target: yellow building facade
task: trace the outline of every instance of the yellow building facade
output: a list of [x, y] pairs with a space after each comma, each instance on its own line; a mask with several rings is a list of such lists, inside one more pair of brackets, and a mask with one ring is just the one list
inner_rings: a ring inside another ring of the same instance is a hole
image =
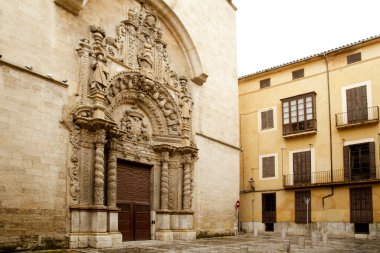
[[362, 236], [372, 238], [380, 238], [380, 200], [379, 145], [380, 135], [379, 116], [380, 94], [380, 37], [373, 37], [368, 39], [239, 78], [240, 139], [242, 147], [240, 173], [240, 222], [242, 231], [260, 233], [267, 231], [301, 234], [312, 231], [338, 236]]

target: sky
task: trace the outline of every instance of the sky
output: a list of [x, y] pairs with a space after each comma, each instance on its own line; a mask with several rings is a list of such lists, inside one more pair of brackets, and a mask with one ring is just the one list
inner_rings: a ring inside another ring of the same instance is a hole
[[363, 39], [380, 34], [380, 0], [254, 0], [232, 0], [238, 9], [236, 13], [237, 25], [237, 46], [238, 76], [241, 76], [321, 52]]

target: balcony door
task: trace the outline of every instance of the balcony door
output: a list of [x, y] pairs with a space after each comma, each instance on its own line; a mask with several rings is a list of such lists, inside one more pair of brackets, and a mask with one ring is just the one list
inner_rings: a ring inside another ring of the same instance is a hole
[[295, 185], [300, 184], [310, 184], [311, 182], [311, 151], [303, 151], [305, 152], [301, 152], [293, 153], [293, 163], [294, 183]]
[[355, 123], [368, 120], [368, 111], [367, 96], [367, 92], [366, 85], [358, 87], [349, 89], [346, 90], [347, 113], [347, 119], [348, 123]]

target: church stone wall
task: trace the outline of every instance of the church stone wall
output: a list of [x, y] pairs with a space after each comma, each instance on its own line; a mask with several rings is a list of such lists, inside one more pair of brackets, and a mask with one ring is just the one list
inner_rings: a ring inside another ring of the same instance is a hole
[[[90, 37], [89, 25], [103, 25], [108, 36], [115, 36], [115, 26], [127, 16], [126, 6], [139, 7], [138, 3], [132, 0], [116, 1], [101, 0], [89, 1], [77, 17], [73, 15], [51, 1], [37, 0], [27, 4], [21, 0], [0, 0], [2, 8], [0, 16], [0, 52], [2, 59], [15, 63], [20, 66], [32, 66], [34, 70], [44, 75], [51, 74], [52, 80], [39, 77], [6, 65], [0, 67], [0, 201], [0, 245], [14, 245], [25, 248], [37, 246], [62, 245], [66, 242], [64, 238], [70, 229], [67, 199], [67, 186], [69, 182], [67, 173], [69, 134], [61, 123], [63, 106], [71, 96], [78, 92], [80, 58], [75, 50], [79, 40]], [[194, 191], [193, 195], [194, 225], [198, 235], [230, 234], [234, 231], [235, 215], [235, 203], [238, 198], [238, 164], [239, 154], [237, 96], [236, 46], [235, 12], [225, 0], [208, 1], [198, 0], [186, 1], [182, 0], [168, 1], [169, 5], [184, 25], [194, 43], [202, 64], [203, 70], [209, 77], [202, 87], [193, 83], [189, 88], [193, 95], [194, 106], [192, 114], [193, 134], [199, 150], [199, 158], [194, 167]], [[190, 62], [183, 52], [179, 42], [165, 22], [161, 22], [164, 32], [170, 58], [176, 60], [170, 63], [175, 71], [182, 75], [191, 76]], [[57, 85], [55, 81], [67, 80], [66, 85]]]
[[[193, 40], [202, 62], [205, 71], [208, 75], [207, 82], [202, 86], [193, 86], [194, 107], [193, 112], [193, 127], [199, 152], [199, 159], [195, 164], [195, 183], [194, 194], [195, 224], [198, 236], [211, 236], [221, 234], [229, 234], [233, 233], [235, 218], [235, 204], [239, 197], [239, 184], [238, 175], [240, 150], [224, 145], [229, 144], [235, 147], [239, 146], [238, 120], [236, 48], [235, 12], [225, 0], [207, 1], [202, 0], [182, 1], [169, 1], [174, 7], [174, 11], [183, 23]], [[213, 140], [206, 138], [210, 136]], [[214, 141], [216, 140], [225, 144]]]
[[0, 216], [0, 251], [5, 248], [10, 250], [18, 247], [27, 248], [32, 248], [36, 246], [65, 246], [66, 220], [66, 171], [67, 133], [60, 121], [61, 114], [67, 88], [52, 83], [24, 73], [2, 64], [0, 68]]

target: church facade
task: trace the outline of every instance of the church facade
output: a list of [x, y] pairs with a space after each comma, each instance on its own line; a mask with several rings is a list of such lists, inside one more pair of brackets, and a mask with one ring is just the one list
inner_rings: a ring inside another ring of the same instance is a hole
[[[4, 11], [0, 17], [5, 36], [0, 42], [1, 53], [0, 82], [1, 135], [0, 222], [0, 249], [30, 249], [58, 247], [80, 248], [85, 247], [101, 248], [122, 246], [122, 241], [145, 240], [193, 240], [201, 236], [230, 235], [236, 232], [235, 202], [238, 198], [239, 154], [235, 28], [235, 9], [230, 1], [220, 0], [207, 3], [200, 1], [142, 1], [127, 0], [110, 3], [104, 0], [88, 1], [55, 0], [51, 1], [36, 1], [27, 6], [21, 1], [3, 1]], [[205, 11], [211, 8], [218, 10], [212, 13]]]

